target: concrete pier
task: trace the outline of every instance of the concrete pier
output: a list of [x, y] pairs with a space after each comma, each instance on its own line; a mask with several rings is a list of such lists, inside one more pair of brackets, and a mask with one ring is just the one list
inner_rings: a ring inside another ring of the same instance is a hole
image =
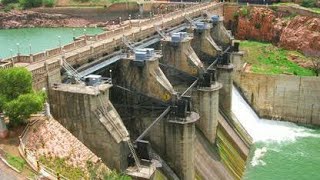
[[51, 109], [53, 117], [67, 129], [84, 144], [98, 156], [102, 158], [103, 162], [107, 164], [110, 169], [124, 170], [128, 167], [127, 157], [130, 152], [126, 142], [129, 138], [129, 134], [118, 113], [109, 100], [109, 90], [112, 85], [110, 84], [102, 84], [96, 87], [79, 84], [72, 85], [68, 84], [54, 84], [49, 90], [49, 96]]
[[196, 112], [192, 112], [185, 118], [170, 118], [166, 124], [166, 129], [165, 133], [166, 143], [165, 145], [166, 149], [166, 160], [169, 165], [175, 172], [178, 175], [180, 179], [189, 180], [195, 180], [195, 161], [194, 163], [195, 156], [195, 148], [194, 150], [195, 142], [195, 123], [199, 118], [199, 114], [195, 113]]
[[215, 82], [216, 83], [212, 84], [208, 87], [199, 87], [196, 92], [194, 104], [195, 111], [199, 113], [201, 119], [197, 122], [197, 126], [202, 132], [209, 141], [209, 142], [213, 144], [215, 143], [216, 133], [218, 123], [219, 107], [219, 91], [222, 87], [221, 83]]
[[176, 93], [169, 81], [166, 77], [162, 71], [159, 66], [159, 59], [161, 58], [161, 54], [155, 53], [146, 59], [136, 59], [135, 55], [131, 55], [126, 59], [122, 59], [120, 63], [119, 74], [115, 77], [115, 81], [121, 85], [127, 88], [157, 99], [167, 102], [171, 100], [175, 97]]
[[161, 63], [165, 64], [165, 65], [169, 66], [165, 71], [166, 75], [170, 75], [170, 66], [174, 68], [178, 70], [194, 76], [196, 77], [204, 72], [204, 66], [202, 62], [200, 60], [191, 46], [191, 42], [192, 38], [186, 33], [180, 32], [182, 33], [175, 33], [170, 36], [165, 38], [161, 40], [163, 56]]
[[210, 33], [212, 29], [212, 25], [208, 22], [196, 22], [195, 27], [191, 27], [188, 31], [193, 33], [192, 46], [192, 47], [202, 62], [207, 65], [207, 66], [213, 62], [216, 56], [220, 54], [222, 50], [221, 49], [214, 41], [211, 36]]
[[229, 114], [231, 113], [232, 97], [233, 75], [233, 71], [234, 67], [233, 64], [229, 63], [227, 64], [218, 64], [217, 66], [218, 74], [217, 76], [218, 82], [222, 83], [223, 86], [220, 91], [219, 100], [219, 106], [223, 109], [225, 113]]
[[224, 48], [230, 45], [231, 45], [233, 38], [230, 31], [229, 33], [224, 26], [223, 21], [223, 17], [220, 17], [216, 15], [214, 16], [212, 16], [211, 19], [213, 27], [211, 31], [211, 35], [214, 41], [219, 45], [224, 47]]
[[[239, 51], [237, 48], [235, 52], [234, 50], [230, 55], [230, 61], [234, 66], [235, 71], [241, 71], [239, 70], [243, 69], [244, 62], [242, 58], [243, 58], [244, 54], [244, 52], [243, 51]], [[232, 46], [235, 47], [235, 43], [240, 43], [234, 40], [232, 43]]]

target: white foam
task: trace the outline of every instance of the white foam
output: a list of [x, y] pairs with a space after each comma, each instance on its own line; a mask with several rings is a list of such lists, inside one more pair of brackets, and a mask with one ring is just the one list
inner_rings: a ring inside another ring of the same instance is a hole
[[235, 115], [238, 119], [242, 125], [252, 137], [254, 142], [263, 141], [261, 142], [270, 141], [282, 142], [285, 141], [294, 141], [298, 138], [305, 137], [320, 137], [320, 135], [313, 133], [313, 130], [299, 126], [293, 123], [287, 122], [268, 120], [264, 119], [260, 119], [242, 97], [235, 87], [233, 87], [232, 100], [232, 110]]
[[267, 148], [265, 147], [261, 147], [263, 148], [257, 148], [254, 153], [254, 155], [252, 159], [251, 164], [253, 167], [259, 165], [263, 165], [263, 166], [267, 164], [262, 160], [263, 155], [264, 157], [267, 151]]

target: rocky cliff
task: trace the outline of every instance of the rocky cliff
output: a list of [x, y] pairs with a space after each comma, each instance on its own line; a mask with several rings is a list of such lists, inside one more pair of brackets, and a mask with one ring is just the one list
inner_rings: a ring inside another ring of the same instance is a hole
[[305, 53], [312, 54], [320, 51], [320, 18], [310, 17], [288, 14], [278, 13], [268, 8], [254, 7], [252, 8], [243, 8], [238, 11], [235, 15], [236, 21], [236, 27], [235, 32], [236, 38], [240, 39], [244, 39], [264, 41], [271, 42], [287, 49], [294, 50], [298, 50]]
[[89, 21], [83, 19], [70, 17], [65, 15], [57, 14], [51, 14], [41, 13], [30, 11], [12, 11], [7, 13], [1, 12], [0, 13], [0, 29], [18, 28], [31, 27], [82, 27], [87, 25], [91, 22], [87, 22]]

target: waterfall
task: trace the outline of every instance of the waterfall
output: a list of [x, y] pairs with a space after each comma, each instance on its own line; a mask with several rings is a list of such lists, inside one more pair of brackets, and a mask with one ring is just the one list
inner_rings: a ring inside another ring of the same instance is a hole
[[293, 123], [280, 121], [276, 121], [264, 119], [260, 119], [257, 115], [247, 103], [235, 87], [233, 87], [232, 94], [232, 110], [235, 115], [242, 125], [245, 128], [252, 138], [254, 142], [263, 141], [261, 142], [272, 141], [280, 142], [287, 141], [294, 141], [300, 137], [318, 137], [318, 134], [314, 134], [312, 129], [305, 128], [297, 125]]

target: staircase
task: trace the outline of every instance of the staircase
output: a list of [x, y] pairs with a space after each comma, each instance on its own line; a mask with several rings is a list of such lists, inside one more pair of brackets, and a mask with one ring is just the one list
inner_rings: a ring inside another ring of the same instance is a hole
[[133, 51], [134, 50], [134, 46], [132, 46], [132, 43], [126, 38], [128, 37], [123, 36], [122, 38], [122, 42], [131, 50]]
[[194, 26], [194, 23], [192, 19], [188, 16], [184, 16], [186, 20], [190, 23], [190, 25]]
[[128, 142], [127, 143], [129, 147], [131, 154], [132, 154], [135, 161], [135, 163], [138, 169], [140, 169], [141, 165], [140, 166], [140, 161], [136, 153], [133, 145], [130, 139], [126, 141]]
[[166, 37], [165, 33], [161, 30], [159, 26], [155, 26], [155, 29], [157, 32], [162, 38], [166, 38]]
[[82, 81], [81, 80], [81, 76], [68, 62], [63, 59], [62, 60], [62, 66], [68, 74], [72, 77], [78, 82]]

